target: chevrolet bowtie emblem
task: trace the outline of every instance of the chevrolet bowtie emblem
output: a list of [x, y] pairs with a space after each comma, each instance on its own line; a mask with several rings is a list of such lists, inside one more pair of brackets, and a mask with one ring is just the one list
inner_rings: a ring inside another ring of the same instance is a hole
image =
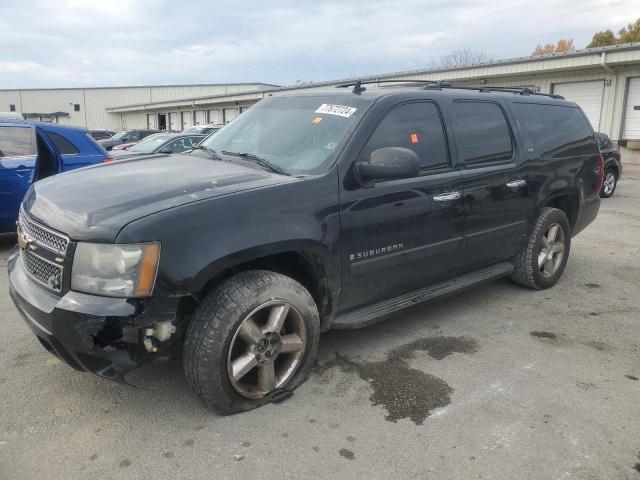
[[21, 249], [24, 250], [33, 246], [31, 243], [34, 240], [30, 237], [20, 229], [18, 229], [18, 244]]

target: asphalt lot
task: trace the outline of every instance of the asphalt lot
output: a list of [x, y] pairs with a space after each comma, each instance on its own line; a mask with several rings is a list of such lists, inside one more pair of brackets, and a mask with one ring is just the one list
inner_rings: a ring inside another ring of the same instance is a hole
[[74, 371], [47, 353], [37, 342], [12, 305], [7, 292], [6, 260], [13, 238], [0, 238], [0, 479], [205, 478], [332, 478], [465, 479], [469, 478], [586, 479], [640, 478], [640, 166], [629, 167], [613, 198], [604, 201], [597, 220], [575, 240], [564, 277], [554, 289], [534, 292], [501, 280], [363, 330], [330, 332], [322, 336], [319, 362], [311, 378], [289, 400], [229, 418], [209, 413], [188, 390], [178, 361], [159, 361], [129, 375], [129, 380], [143, 389], [119, 385]]

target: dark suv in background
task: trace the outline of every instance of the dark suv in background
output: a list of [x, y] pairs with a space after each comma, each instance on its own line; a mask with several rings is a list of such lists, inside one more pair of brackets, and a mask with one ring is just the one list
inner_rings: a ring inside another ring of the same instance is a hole
[[365, 326], [412, 306], [503, 276], [532, 289], [546, 289], [559, 281], [569, 257], [571, 239], [596, 218], [605, 168], [590, 124], [577, 104], [523, 89], [468, 88], [437, 83], [415, 86], [365, 89], [360, 83], [327, 90], [315, 90], [266, 98], [188, 153], [106, 164], [38, 182], [26, 193], [19, 222], [19, 246], [8, 259], [10, 296], [43, 346], [73, 366], [114, 380], [149, 359], [182, 348], [187, 382], [206, 404], [222, 414], [243, 411], [286, 396], [304, 380], [314, 362], [321, 331], [336, 328], [351, 329]]
[[607, 135], [596, 131], [595, 135], [600, 151], [603, 156], [604, 160], [605, 176], [602, 188], [600, 194], [601, 198], [608, 198], [612, 196], [617, 186], [617, 184], [622, 174], [622, 166], [620, 148], [617, 144], [612, 143]]

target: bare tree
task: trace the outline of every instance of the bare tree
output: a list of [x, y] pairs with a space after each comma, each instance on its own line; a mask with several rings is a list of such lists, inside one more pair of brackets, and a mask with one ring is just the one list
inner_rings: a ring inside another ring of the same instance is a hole
[[460, 49], [452, 51], [448, 54], [443, 56], [437, 61], [432, 62], [432, 66], [435, 68], [453, 68], [488, 62], [495, 60], [494, 56], [481, 51], [476, 51], [469, 49]]

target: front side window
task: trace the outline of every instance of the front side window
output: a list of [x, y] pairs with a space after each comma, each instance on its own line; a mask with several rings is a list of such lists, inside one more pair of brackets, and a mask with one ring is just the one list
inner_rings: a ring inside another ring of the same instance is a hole
[[35, 130], [33, 127], [0, 127], [0, 157], [13, 157], [37, 155], [37, 148]]
[[369, 155], [375, 150], [386, 147], [401, 147], [409, 149], [415, 152], [419, 159], [423, 170], [439, 169], [448, 167], [449, 163], [446, 139], [441, 119], [437, 107], [431, 102], [417, 102], [394, 107], [381, 121], [368, 141], [360, 155], [359, 161], [368, 162]]
[[227, 126], [204, 140], [202, 146], [224, 156], [224, 152], [245, 153], [264, 159], [288, 173], [318, 173], [323, 171], [333, 162], [341, 147], [372, 102], [356, 95], [346, 96], [330, 96], [312, 96], [270, 97], [261, 101], [240, 116]]
[[459, 155], [466, 165], [474, 165], [505, 161], [512, 159], [512, 143], [510, 131], [503, 111], [497, 104], [488, 102], [468, 101], [458, 101], [453, 103], [454, 120], [454, 133]]

